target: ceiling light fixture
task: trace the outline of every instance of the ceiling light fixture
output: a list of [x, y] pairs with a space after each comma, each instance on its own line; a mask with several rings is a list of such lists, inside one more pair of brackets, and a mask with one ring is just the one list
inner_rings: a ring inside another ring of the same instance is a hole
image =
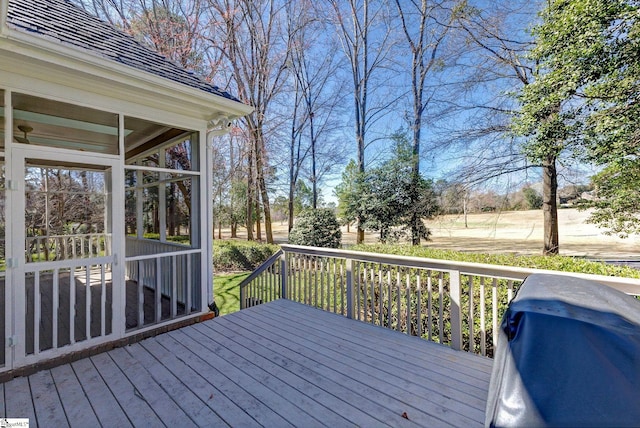
[[30, 144], [30, 142], [28, 138], [27, 139], [27, 134], [33, 131], [33, 128], [27, 125], [20, 125], [19, 124], [18, 129], [24, 133], [24, 137], [14, 136], [15, 140], [20, 143], [23, 144]]

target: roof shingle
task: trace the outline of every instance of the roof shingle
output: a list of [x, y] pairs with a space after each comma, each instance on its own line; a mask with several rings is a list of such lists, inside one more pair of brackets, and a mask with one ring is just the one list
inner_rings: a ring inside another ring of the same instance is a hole
[[175, 82], [232, 100], [239, 101], [234, 96], [207, 82], [195, 74], [186, 70], [145, 46], [131, 36], [90, 14], [66, 0], [10, 0], [8, 4], [7, 23], [10, 28], [34, 34], [45, 39], [83, 50], [102, 57]]

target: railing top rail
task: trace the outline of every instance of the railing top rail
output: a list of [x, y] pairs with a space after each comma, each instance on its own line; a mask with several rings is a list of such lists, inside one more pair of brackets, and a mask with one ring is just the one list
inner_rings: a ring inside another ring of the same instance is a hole
[[282, 255], [283, 251], [280, 249], [270, 257], [264, 262], [246, 278], [239, 284], [239, 288], [243, 288], [275, 263]]
[[90, 258], [81, 258], [53, 261], [25, 262], [25, 268], [28, 272], [39, 271], [80, 267], [84, 267], [94, 265], [109, 264], [115, 262], [115, 256], [111, 255], [112, 256], [106, 256]]
[[175, 251], [143, 255], [129, 256], [125, 257], [125, 261], [129, 262], [136, 261], [147, 260], [159, 258], [187, 255], [203, 252], [201, 249], [191, 249], [189, 250]]
[[462, 274], [504, 278], [510, 280], [523, 280], [528, 276], [534, 273], [576, 277], [598, 282], [632, 295], [640, 295], [640, 280], [632, 278], [613, 277], [609, 276], [548, 270], [486, 264], [470, 262], [457, 262], [446, 260], [365, 252], [284, 244], [280, 246], [283, 252], [287, 252], [317, 256], [349, 259], [358, 261], [397, 265], [414, 268], [431, 269], [443, 271], [458, 271]]

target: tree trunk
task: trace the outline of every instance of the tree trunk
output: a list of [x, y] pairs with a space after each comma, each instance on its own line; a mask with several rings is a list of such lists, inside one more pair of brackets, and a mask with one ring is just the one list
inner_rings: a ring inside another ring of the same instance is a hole
[[550, 155], [542, 161], [543, 173], [543, 205], [544, 227], [544, 242], [543, 255], [555, 255], [559, 254], [559, 239], [558, 226], [557, 203], [557, 181], [556, 156]]
[[466, 191], [463, 197], [463, 208], [464, 222], [465, 228], [468, 228], [468, 219], [467, 200], [467, 196]]
[[288, 203], [288, 232], [291, 232], [292, 229], [294, 224], [294, 206], [293, 195], [292, 197], [290, 192], [290, 197]]
[[247, 240], [250, 241], [254, 240], [253, 231], [253, 221], [254, 213], [253, 211], [255, 202], [253, 195], [254, 190], [253, 167], [253, 151], [252, 144], [249, 144], [248, 164], [247, 183], [246, 220], [247, 236]]
[[257, 199], [256, 202], [255, 210], [256, 214], [256, 239], [261, 242], [262, 240], [261, 219], [260, 211], [260, 207]]
[[265, 231], [267, 243], [272, 244], [274, 243], [273, 237], [270, 204], [267, 191], [266, 181], [264, 175], [264, 168], [262, 156], [263, 150], [265, 146], [262, 133], [261, 134], [262, 126], [260, 123], [259, 129], [256, 129], [254, 134], [255, 142], [255, 148], [254, 146], [256, 163], [257, 183], [260, 193], [264, 216]]
[[232, 221], [231, 226], [231, 238], [237, 238], [237, 225], [235, 221]]

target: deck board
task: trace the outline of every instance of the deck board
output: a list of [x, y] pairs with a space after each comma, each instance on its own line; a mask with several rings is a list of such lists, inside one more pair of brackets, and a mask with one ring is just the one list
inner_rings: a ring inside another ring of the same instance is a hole
[[[476, 371], [467, 368], [455, 366], [455, 370], [451, 370], [451, 364], [442, 364], [443, 355], [438, 355], [438, 351], [445, 355], [450, 352], [461, 354], [446, 347], [438, 346], [433, 354], [424, 352], [424, 346], [419, 347], [411, 352], [402, 349], [402, 344], [414, 339], [419, 341], [418, 345], [424, 345], [420, 339], [406, 337], [393, 332], [393, 336], [403, 340], [399, 342], [391, 342], [385, 341], [381, 329], [374, 327], [374, 330], [367, 329], [363, 323], [356, 323], [354, 330], [359, 331], [358, 327], [365, 327], [360, 333], [354, 336], [353, 332], [345, 332], [342, 325], [329, 326], [325, 316], [325, 324], [314, 318], [312, 313], [317, 311], [311, 311], [309, 318], [299, 317], [288, 314], [287, 324], [283, 324], [280, 319], [269, 314], [262, 315], [260, 320], [264, 323], [270, 322], [272, 326], [278, 325], [281, 331], [296, 335], [300, 332], [300, 325], [314, 326], [313, 330], [303, 336], [307, 338], [312, 334], [311, 342], [334, 342], [339, 344], [340, 348], [345, 350], [349, 349], [353, 358], [361, 355], [369, 364], [384, 372], [391, 370], [398, 376], [411, 380], [422, 377], [429, 381], [440, 381], [438, 388], [445, 386], [459, 389], [464, 393], [465, 401], [470, 392], [483, 398], [489, 383], [480, 378], [476, 378]], [[407, 372], [393, 362], [400, 361], [408, 363], [419, 371]], [[467, 363], [466, 359], [457, 356], [456, 364]], [[465, 370], [471, 374], [465, 374]], [[477, 360], [476, 356], [471, 358]]]
[[24, 377], [20, 378], [16, 378], [9, 382], [4, 384], [5, 390], [5, 396], [4, 394], [6, 418], [27, 418], [32, 421], [34, 426], [37, 426], [37, 422], [35, 416], [35, 412], [29, 382], [29, 378]]
[[[257, 353], [254, 346], [249, 352], [245, 346], [234, 341], [232, 337], [226, 336], [228, 340], [226, 348], [219, 351], [221, 355], [231, 361], [234, 365], [277, 394], [283, 397], [289, 397], [290, 402], [299, 408], [304, 410], [310, 416], [315, 419], [315, 426], [322, 426], [328, 425], [337, 426], [347, 426], [350, 422], [333, 411], [331, 406], [324, 405], [319, 401], [323, 399], [314, 393], [312, 398], [305, 394], [304, 388], [295, 388], [290, 384], [297, 384], [293, 374], [272, 363]], [[225, 337], [223, 331], [210, 329], [201, 325], [198, 331], [206, 337]], [[333, 405], [339, 405], [340, 401], [335, 399], [329, 402]]]
[[137, 426], [141, 426], [146, 423], [150, 426], [156, 426], [161, 425], [161, 421], [154, 411], [112, 359], [109, 352], [91, 357], [93, 363], [103, 379], [106, 383], [111, 393], [127, 416], [132, 425]]
[[51, 369], [51, 374], [54, 382], [67, 419], [70, 426], [78, 426], [82, 425], [91, 426], [99, 426], [99, 421], [89, 402], [80, 382], [77, 378], [71, 365], [67, 364]]
[[177, 399], [176, 403], [180, 408], [192, 421], [197, 426], [203, 426], [207, 425], [219, 427], [228, 425], [201, 400], [166, 367], [162, 361], [158, 361], [152, 354], [139, 344], [128, 347], [127, 350], [131, 356], [141, 363], [149, 372], [155, 382], [157, 382], [174, 401]]
[[81, 384], [84, 392], [101, 425], [105, 426], [128, 427], [132, 426], [131, 423], [106, 384], [91, 360], [87, 358], [73, 362], [71, 365], [78, 380]]
[[38, 425], [44, 427], [50, 426], [61, 427], [69, 426], [67, 419], [50, 370], [36, 373], [29, 378], [30, 387]]
[[279, 426], [331, 427], [364, 426], [478, 426], [484, 423], [484, 409], [492, 360], [460, 352], [436, 344], [285, 300], [279, 300], [151, 338], [138, 343], [1, 384], [0, 409], [5, 408], [7, 417], [28, 417], [34, 426], [107, 426]]
[[[272, 343], [278, 343], [286, 350], [292, 351], [300, 355], [300, 361], [303, 365], [307, 360], [317, 363], [313, 368], [322, 376], [331, 376], [338, 382], [348, 382], [350, 386], [346, 398], [353, 400], [352, 391], [356, 391], [361, 397], [359, 407], [371, 412], [381, 414], [384, 418], [381, 422], [390, 423], [395, 426], [406, 423], [400, 416], [405, 412], [422, 425], [439, 425], [450, 423], [456, 426], [466, 426], [473, 425], [474, 421], [462, 415], [450, 412], [443, 403], [421, 400], [426, 394], [417, 392], [418, 385], [400, 381], [398, 377], [384, 373], [365, 363], [366, 355], [361, 351], [354, 353], [342, 346], [337, 353], [330, 340], [312, 341], [303, 338], [293, 333], [269, 338]], [[433, 401], [440, 401], [442, 392], [433, 391]], [[464, 404], [458, 401], [451, 403], [449, 408]], [[480, 416], [474, 409], [465, 409], [470, 412]], [[385, 409], [374, 410], [382, 403]]]

